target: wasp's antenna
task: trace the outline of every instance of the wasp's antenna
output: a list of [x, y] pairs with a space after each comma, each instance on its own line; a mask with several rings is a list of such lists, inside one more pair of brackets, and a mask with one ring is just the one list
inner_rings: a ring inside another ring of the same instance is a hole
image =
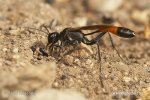
[[36, 30], [46, 33], [48, 33], [44, 31], [39, 29], [28, 27], [23, 27], [23, 28]]
[[46, 30], [49, 35], [50, 32], [46, 26], [44, 25], [41, 26], [42, 28], [43, 26]]

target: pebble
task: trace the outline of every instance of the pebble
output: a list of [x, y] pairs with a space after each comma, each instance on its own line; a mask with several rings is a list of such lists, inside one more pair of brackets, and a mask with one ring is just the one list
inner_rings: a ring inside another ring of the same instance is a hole
[[20, 66], [24, 66], [23, 67], [27, 65], [23, 62], [19, 62]]
[[81, 80], [77, 80], [78, 85], [79, 84], [83, 84]]
[[88, 79], [88, 75], [86, 74], [83, 75], [84, 79]]
[[13, 63], [12, 62], [7, 60], [4, 62], [4, 63], [9, 66]]
[[19, 29], [15, 30], [11, 30], [9, 31], [10, 35], [18, 35], [20, 33], [19, 30]]
[[90, 67], [88, 68], [93, 68], [94, 65], [92, 61], [93, 60], [87, 59], [88, 60], [84, 63]]
[[123, 62], [118, 62], [118, 64], [122, 66], [127, 65]]
[[92, 73], [93, 74], [97, 74], [97, 71], [94, 70]]
[[79, 59], [75, 59], [74, 62], [75, 63], [78, 65], [81, 65], [81, 63]]
[[90, 55], [94, 53], [93, 52], [90, 46], [86, 45], [82, 43], [81, 42], [81, 47], [86, 50], [86, 53], [87, 51]]
[[134, 79], [137, 83], [139, 81], [137, 77], [135, 75]]
[[77, 75], [76, 78], [80, 79], [82, 77], [79, 75]]
[[125, 72], [124, 74], [125, 76], [129, 75], [129, 72]]
[[14, 48], [12, 52], [16, 54], [17, 54], [19, 50], [17, 46], [16, 48]]
[[6, 48], [1, 49], [4, 51], [2, 52], [5, 52], [9, 49]]
[[66, 55], [65, 57], [65, 61], [69, 64], [71, 65], [73, 62], [74, 58], [71, 56], [70, 55]]
[[127, 76], [123, 77], [123, 82], [124, 80], [127, 84], [128, 83], [132, 80], [131, 79], [130, 77], [125, 77]]
[[59, 83], [58, 82], [54, 82], [53, 85], [53, 87], [57, 88], [59, 85]]
[[139, 81], [140, 86], [141, 85], [145, 84], [145, 82], [141, 81]]
[[11, 57], [15, 60], [16, 60], [20, 59], [20, 55], [19, 55], [16, 54]]

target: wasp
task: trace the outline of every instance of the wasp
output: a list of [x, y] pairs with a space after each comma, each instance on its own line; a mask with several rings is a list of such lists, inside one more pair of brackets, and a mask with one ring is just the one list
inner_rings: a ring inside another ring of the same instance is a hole
[[[48, 41], [47, 45], [45, 46], [50, 50], [50, 54], [52, 52], [54, 47], [57, 47], [62, 48], [69, 45], [77, 45], [81, 43], [83, 43], [87, 45], [95, 45], [96, 43], [98, 50], [98, 55], [100, 63], [100, 73], [101, 71], [101, 59], [100, 48], [99, 41], [107, 32], [109, 35], [112, 46], [117, 52], [117, 53], [122, 60], [124, 59], [120, 56], [120, 55], [117, 49], [116, 49], [111, 36], [110, 33], [118, 36], [124, 38], [131, 38], [135, 36], [135, 32], [132, 30], [128, 28], [115, 26], [113, 25], [92, 25], [90, 26], [86, 26], [71, 28], [73, 27], [66, 28], [60, 32], [54, 32], [50, 33], [46, 26], [44, 26], [47, 31], [48, 35], [47, 39]], [[94, 38], [90, 40], [86, 37], [89, 35], [92, 35], [96, 33], [98, 33], [98, 35]], [[93, 32], [86, 33], [82, 32], [85, 30], [89, 30]], [[101, 86], [104, 87], [102, 80], [101, 82]], [[59, 40], [60, 42], [58, 45]], [[100, 78], [102, 78], [101, 76]]]

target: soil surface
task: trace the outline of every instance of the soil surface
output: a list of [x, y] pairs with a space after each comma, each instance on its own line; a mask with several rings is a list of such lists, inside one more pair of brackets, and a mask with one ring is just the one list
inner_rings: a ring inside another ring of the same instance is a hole
[[[0, 0], [0, 66], [0, 71], [10, 74], [21, 69], [27, 68], [28, 70], [33, 69], [30, 67], [36, 66], [47, 63], [55, 62], [57, 67], [56, 68], [56, 74], [55, 79], [49, 87], [60, 90], [63, 89], [68, 89], [80, 92], [82, 94], [89, 100], [122, 100], [123, 98], [129, 100], [137, 100], [134, 98], [140, 98], [142, 93], [142, 89], [147, 88], [150, 83], [150, 39], [144, 37], [144, 24], [139, 22], [131, 18], [122, 18], [120, 12], [125, 11], [129, 17], [132, 10], [125, 6], [115, 15], [110, 13], [114, 25], [120, 26], [124, 26], [130, 28], [135, 31], [135, 37], [130, 39], [125, 39], [112, 34], [113, 41], [119, 53], [125, 61], [125, 62], [119, 57], [116, 51], [112, 48], [111, 43], [109, 39], [109, 35], [107, 34], [100, 40], [101, 64], [101, 76], [100, 73], [100, 65], [98, 56], [97, 45], [88, 46], [83, 44], [76, 46], [66, 46], [60, 51], [56, 48], [52, 55], [47, 57], [45, 56], [33, 54], [31, 47], [37, 41], [42, 41], [46, 46], [47, 40], [47, 33], [42, 32], [37, 30], [26, 28], [30, 27], [46, 31], [45, 29], [40, 26], [45, 25], [50, 32], [58, 32], [62, 31], [65, 27], [79, 27], [79, 25], [103, 24], [106, 22], [102, 22], [103, 16], [103, 12], [99, 13], [95, 11], [90, 10], [87, 6], [87, 4], [83, 6], [83, 1], [81, 2], [78, 0], [76, 2], [67, 0], [62, 1], [57, 0], [52, 4], [47, 0], [47, 2], [43, 0], [28, 0]], [[103, 80], [104, 88], [101, 87], [101, 80]], [[120, 17], [121, 23], [117, 20], [115, 20]], [[41, 89], [40, 85], [38, 88], [34, 89], [35, 90]], [[7, 77], [1, 77], [4, 81]], [[2, 90], [7, 88], [0, 87]], [[92, 38], [97, 35], [95, 35], [88, 38]], [[43, 74], [42, 78], [43, 77], [48, 76]], [[104, 19], [107, 23], [108, 19]], [[131, 5], [135, 2], [130, 2]], [[32, 66], [28, 66], [29, 63]]]

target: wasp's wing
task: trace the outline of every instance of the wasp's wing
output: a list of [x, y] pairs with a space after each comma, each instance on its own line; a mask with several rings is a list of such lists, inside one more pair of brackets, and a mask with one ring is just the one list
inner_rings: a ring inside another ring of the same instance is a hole
[[110, 27], [109, 25], [92, 25], [90, 26], [85, 26], [73, 28], [73, 29], [78, 30], [99, 30], [104, 29]]
[[108, 25], [92, 25], [90, 26], [85, 26], [73, 28], [71, 29], [76, 30], [81, 30], [79, 31], [86, 30], [94, 30], [94, 31], [86, 34], [84, 35], [89, 35], [100, 32], [109, 32], [116, 33], [117, 27], [116, 26]]

